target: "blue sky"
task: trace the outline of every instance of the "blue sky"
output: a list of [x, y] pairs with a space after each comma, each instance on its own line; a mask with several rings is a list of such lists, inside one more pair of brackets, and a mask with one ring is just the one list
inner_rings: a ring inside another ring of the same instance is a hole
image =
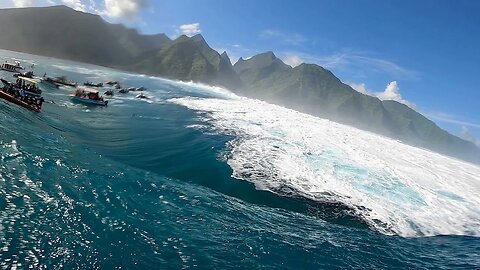
[[269, 50], [293, 66], [301, 62], [317, 63], [332, 71], [343, 81], [360, 91], [386, 99], [393, 99], [406, 103], [422, 113], [450, 132], [475, 141], [480, 145], [480, 89], [477, 79], [480, 73], [480, 1], [448, 1], [424, 0], [420, 1], [336, 0], [297, 1], [275, 0], [195, 0], [3, 0], [1, 7], [65, 4], [77, 9], [100, 14], [109, 22], [120, 22], [139, 29], [143, 33], [164, 33], [173, 38], [183, 33], [189, 34], [202, 33], [211, 46], [220, 51], [226, 50], [232, 58], [246, 57]]

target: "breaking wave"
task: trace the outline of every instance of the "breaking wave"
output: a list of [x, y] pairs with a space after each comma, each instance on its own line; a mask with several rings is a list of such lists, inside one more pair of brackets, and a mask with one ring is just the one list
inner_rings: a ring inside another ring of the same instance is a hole
[[299, 195], [312, 200], [323, 202], [339, 202], [350, 207], [375, 230], [387, 234], [396, 234], [408, 237], [443, 235], [467, 235], [480, 236], [480, 196], [480, 167], [435, 153], [403, 144], [395, 140], [263, 102], [245, 98], [226, 99], [185, 97], [169, 99], [169, 101], [203, 113], [197, 116], [204, 124], [191, 127], [198, 129], [208, 129], [222, 134], [233, 135], [234, 139], [228, 143], [227, 163], [233, 170], [233, 177], [254, 183], [257, 189], [266, 190], [284, 195]]

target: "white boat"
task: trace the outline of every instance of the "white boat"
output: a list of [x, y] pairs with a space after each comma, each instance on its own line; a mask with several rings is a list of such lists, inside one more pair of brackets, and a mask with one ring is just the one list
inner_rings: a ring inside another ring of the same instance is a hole
[[78, 102], [91, 105], [107, 106], [108, 102], [104, 100], [102, 96], [100, 96], [98, 91], [93, 89], [83, 88], [79, 88], [71, 95], [72, 101]]
[[10, 72], [16, 72], [14, 73], [21, 72], [19, 71], [24, 69], [24, 68], [20, 66], [20, 62], [16, 61], [15, 60], [15, 64], [10, 63], [6, 62], [0, 66], [0, 69], [3, 70]]
[[139, 93], [136, 97], [136, 98], [143, 99], [149, 99], [149, 97], [148, 97], [142, 93], [140, 95]]

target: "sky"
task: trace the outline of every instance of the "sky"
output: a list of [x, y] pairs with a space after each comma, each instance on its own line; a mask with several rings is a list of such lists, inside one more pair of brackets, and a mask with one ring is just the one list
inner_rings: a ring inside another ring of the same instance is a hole
[[318, 64], [330, 70], [340, 79], [358, 91], [383, 99], [397, 100], [417, 110], [451, 133], [480, 144], [480, 45], [480, 1], [462, 0], [424, 0], [420, 1], [406, 0], [401, 1], [385, 0], [261, 0], [43, 0], [0, 0], [0, 8], [11, 7], [45, 6], [63, 4], [82, 11], [99, 14], [109, 22], [122, 23], [145, 34], [164, 33], [173, 39], [182, 34], [191, 35], [201, 33], [212, 47], [220, 52], [227, 51], [234, 62], [240, 57], [247, 58], [261, 52], [272, 51], [288, 64], [295, 66], [303, 62]]

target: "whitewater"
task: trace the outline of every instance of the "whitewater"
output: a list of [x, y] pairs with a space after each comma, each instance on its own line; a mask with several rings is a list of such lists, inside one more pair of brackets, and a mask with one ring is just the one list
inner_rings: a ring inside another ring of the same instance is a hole
[[373, 227], [384, 233], [396, 233], [403, 236], [426, 236], [451, 234], [480, 236], [480, 167], [435, 153], [407, 145], [395, 140], [323, 119], [318, 118], [264, 102], [245, 98], [219, 99], [179, 98], [170, 101], [209, 114], [201, 118], [207, 126], [193, 128], [207, 128], [213, 124], [213, 131], [228, 134], [233, 134], [237, 137], [230, 143], [231, 153], [227, 153], [227, 162], [233, 169], [235, 178], [251, 181], [260, 189], [265, 189], [275, 192], [287, 188], [314, 200], [339, 201], [350, 206]]

